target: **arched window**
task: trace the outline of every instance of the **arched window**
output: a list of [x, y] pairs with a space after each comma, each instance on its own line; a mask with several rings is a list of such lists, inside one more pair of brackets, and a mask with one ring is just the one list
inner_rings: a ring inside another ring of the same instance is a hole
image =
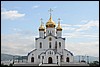
[[42, 48], [42, 43], [40, 41], [40, 48]]
[[38, 59], [40, 59], [40, 55], [38, 55]]
[[59, 42], [59, 48], [61, 48], [61, 42]]
[[66, 60], [66, 62], [69, 62], [69, 57], [67, 57]]
[[55, 43], [55, 49], [57, 49], [57, 40]]
[[49, 48], [51, 48], [51, 42], [49, 42]]
[[58, 55], [57, 58], [58, 60]]
[[63, 56], [62, 54], [60, 60], [61, 58], [61, 63], [63, 60]]
[[31, 60], [31, 62], [34, 62], [34, 57], [32, 57]]
[[42, 59], [44, 59], [44, 56], [42, 56]]

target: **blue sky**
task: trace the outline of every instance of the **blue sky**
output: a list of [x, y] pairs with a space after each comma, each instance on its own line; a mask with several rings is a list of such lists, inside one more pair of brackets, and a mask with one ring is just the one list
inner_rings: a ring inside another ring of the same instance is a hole
[[38, 37], [38, 29], [40, 25], [40, 18], [43, 18], [44, 26], [50, 17], [49, 14], [48, 10], [51, 8], [53, 9], [52, 16], [52, 17], [56, 24], [58, 23], [58, 18], [62, 19], [61, 20], [61, 25], [63, 29], [62, 34], [63, 32], [63, 37], [67, 38], [66, 39], [66, 49], [70, 50], [75, 55], [84, 55], [99, 56], [99, 2], [97, 1], [1, 1], [1, 38], [2, 42], [1, 45], [1, 49], [2, 53], [16, 54], [21, 55], [25, 55], [33, 49], [34, 49], [35, 45], [35, 37]]

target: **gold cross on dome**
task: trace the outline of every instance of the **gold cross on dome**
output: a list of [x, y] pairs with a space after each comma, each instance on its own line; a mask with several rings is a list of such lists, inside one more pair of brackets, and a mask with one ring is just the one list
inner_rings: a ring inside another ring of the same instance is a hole
[[50, 8], [48, 11], [50, 12], [50, 16], [52, 11], [54, 11]]

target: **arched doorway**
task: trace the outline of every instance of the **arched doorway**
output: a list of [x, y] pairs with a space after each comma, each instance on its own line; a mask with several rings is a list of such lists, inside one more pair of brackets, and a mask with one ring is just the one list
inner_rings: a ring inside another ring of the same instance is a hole
[[69, 62], [69, 57], [67, 57], [66, 60], [66, 62]]
[[32, 57], [31, 60], [31, 62], [34, 62], [34, 57]]
[[52, 57], [49, 57], [48, 59], [48, 63], [51, 64], [53, 60], [52, 61]]

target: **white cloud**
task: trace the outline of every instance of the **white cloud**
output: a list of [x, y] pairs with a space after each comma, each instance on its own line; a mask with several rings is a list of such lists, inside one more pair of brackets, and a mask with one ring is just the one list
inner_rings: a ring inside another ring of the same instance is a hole
[[75, 31], [80, 31], [87, 30], [94, 26], [98, 28], [99, 28], [99, 21], [97, 20], [94, 20], [90, 21], [87, 23], [83, 25], [79, 28]]
[[80, 27], [83, 25], [75, 24], [77, 25], [73, 25], [73, 26]]
[[67, 24], [61, 24], [62, 28], [64, 26], [71, 26], [73, 25]]
[[93, 33], [91, 34], [83, 32], [73, 32], [69, 33], [63, 33], [63, 36], [69, 38], [99, 38], [99, 34], [97, 33]]
[[40, 6], [36, 5], [31, 8], [40, 8], [38, 7]]
[[22, 31], [22, 30], [18, 28], [14, 28], [11, 30], [16, 31]]
[[23, 17], [24, 16], [26, 15], [24, 14], [22, 14], [15, 10], [12, 10], [8, 11], [2, 11], [1, 14], [2, 16], [1, 17], [5, 19], [11, 19], [12, 20]]
[[67, 49], [68, 49], [75, 55], [82, 55], [95, 56], [99, 57], [99, 41], [85, 42], [73, 43], [71, 42], [70, 44], [67, 40], [66, 45], [67, 43], [66, 48]]
[[58, 7], [56, 6], [52, 7], [56, 9]]
[[75, 28], [69, 27], [63, 27], [63, 30], [75, 30]]
[[88, 20], [81, 20], [81, 22], [88, 22]]
[[28, 53], [29, 52], [34, 49], [35, 45], [35, 39], [33, 39], [37, 36], [27, 35], [23, 35], [22, 37], [22, 34], [11, 34], [9, 35], [2, 35], [1, 38], [1, 52], [3, 53], [7, 53], [17, 55], [27, 55]]

